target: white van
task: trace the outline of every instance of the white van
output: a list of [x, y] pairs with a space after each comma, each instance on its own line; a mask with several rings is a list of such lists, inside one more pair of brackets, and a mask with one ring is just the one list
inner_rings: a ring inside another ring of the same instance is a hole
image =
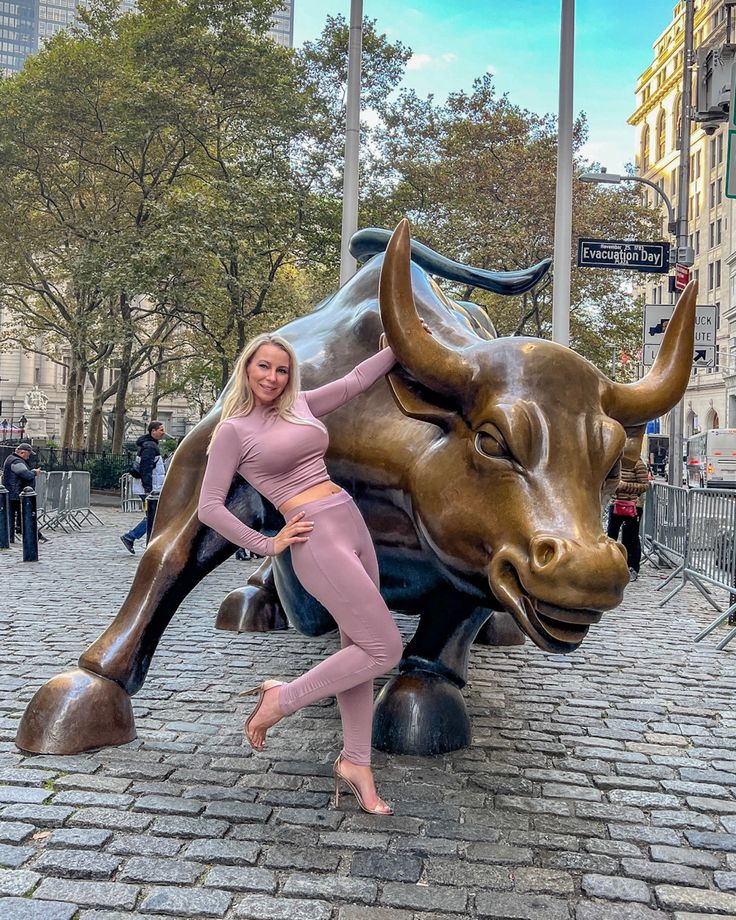
[[687, 442], [687, 454], [686, 465], [688, 487], [693, 488], [703, 487], [720, 488], [736, 488], [736, 429], [713, 429], [689, 438]]

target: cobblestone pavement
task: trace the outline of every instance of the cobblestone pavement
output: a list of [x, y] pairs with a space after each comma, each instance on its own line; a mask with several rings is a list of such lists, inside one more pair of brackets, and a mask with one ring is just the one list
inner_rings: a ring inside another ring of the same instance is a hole
[[736, 736], [734, 651], [716, 652], [714, 636], [695, 646], [690, 639], [712, 616], [690, 588], [668, 610], [657, 609], [659, 575], [650, 569], [628, 590], [624, 606], [594, 627], [579, 652], [567, 657], [544, 654], [530, 645], [507, 649], [474, 648], [467, 700], [475, 721], [471, 749], [434, 759], [377, 756], [381, 792], [396, 803], [397, 817], [384, 819], [362, 815], [350, 796], [343, 811], [330, 807], [330, 764], [338, 749], [339, 721], [333, 703], [304, 710], [271, 732], [266, 753], [253, 756], [240, 739], [247, 703], [237, 692], [267, 676], [292, 677], [336, 645], [334, 636], [316, 640], [289, 633], [237, 635], [212, 628], [219, 602], [226, 592], [242, 584], [251, 565], [230, 560], [189, 598], [163, 638], [146, 686], [134, 700], [139, 737], [133, 744], [76, 756], [24, 756], [13, 745], [17, 722], [27, 701], [45, 679], [74, 665], [80, 652], [105, 626], [123, 599], [140, 556], [128, 556], [117, 537], [135, 518], [103, 508], [104, 524], [70, 536], [54, 534], [39, 564], [22, 564], [19, 545], [0, 556], [0, 874], [0, 919], [9, 920], [124, 920], [145, 916], [271, 920], [605, 920], [710, 920], [736, 917]]

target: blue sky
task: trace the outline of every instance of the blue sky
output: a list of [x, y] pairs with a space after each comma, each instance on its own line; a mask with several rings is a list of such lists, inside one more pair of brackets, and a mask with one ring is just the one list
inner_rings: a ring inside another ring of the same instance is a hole
[[[407, 0], [364, 0], [364, 14], [374, 19], [391, 40], [401, 39], [415, 54], [404, 83], [423, 95], [433, 92], [440, 100], [453, 90], [470, 89], [473, 79], [490, 69], [494, 74], [499, 92], [508, 92], [513, 103], [537, 112], [557, 112], [560, 0]], [[575, 111], [587, 113], [590, 131], [585, 154], [613, 171], [621, 171], [626, 162], [633, 160], [634, 133], [625, 122], [633, 110], [635, 81], [652, 60], [652, 44], [669, 23], [676, 0], [577, 0], [575, 48]], [[328, 14], [349, 16], [350, 0], [295, 0], [295, 45], [318, 35]]]

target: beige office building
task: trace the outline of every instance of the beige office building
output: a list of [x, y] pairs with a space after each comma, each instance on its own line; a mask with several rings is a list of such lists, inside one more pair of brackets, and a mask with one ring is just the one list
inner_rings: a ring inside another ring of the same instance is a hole
[[[696, 255], [692, 275], [699, 283], [698, 303], [717, 305], [719, 318], [715, 367], [694, 369], [685, 397], [684, 436], [716, 427], [736, 426], [736, 256], [733, 223], [734, 203], [724, 195], [727, 146], [727, 123], [719, 123], [715, 132], [709, 135], [693, 120], [689, 142], [690, 174], [688, 201], [689, 235]], [[679, 1], [674, 7], [672, 21], [654, 43], [654, 60], [638, 79], [636, 89], [636, 109], [629, 121], [636, 129], [636, 162], [638, 174], [658, 184], [677, 210], [680, 149], [688, 140], [681, 138], [681, 92], [682, 86], [685, 4]], [[722, 0], [695, 0], [694, 45], [696, 51], [722, 45], [726, 40], [726, 11]], [[667, 276], [653, 276], [645, 285], [646, 303], [667, 303], [673, 300], [667, 289]], [[652, 205], [662, 205], [661, 197], [642, 186], [646, 200]], [[672, 239], [667, 230], [667, 216], [663, 206], [662, 239]]]

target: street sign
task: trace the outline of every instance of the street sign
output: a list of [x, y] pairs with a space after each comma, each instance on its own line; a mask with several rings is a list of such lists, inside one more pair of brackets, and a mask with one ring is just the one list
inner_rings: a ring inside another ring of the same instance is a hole
[[577, 266], [584, 267], [633, 270], [652, 273], [666, 273], [669, 269], [669, 253], [670, 247], [668, 243], [586, 239], [580, 238], [578, 244]]
[[[714, 305], [697, 305], [696, 309], [693, 366], [700, 367], [714, 367], [716, 355], [716, 338], [718, 326], [718, 310]], [[643, 364], [648, 367], [653, 363], [674, 310], [674, 305], [670, 304], [645, 305], [643, 345]]]
[[[715, 367], [715, 363], [716, 351], [715, 347], [707, 346], [709, 347], [695, 348], [693, 356], [693, 367]], [[653, 364], [659, 349], [658, 345], [647, 344], [644, 347], [642, 355], [642, 364], [648, 368]]]
[[675, 286], [676, 290], [684, 290], [688, 283], [690, 278], [690, 273], [688, 267], [678, 263], [675, 267]]

